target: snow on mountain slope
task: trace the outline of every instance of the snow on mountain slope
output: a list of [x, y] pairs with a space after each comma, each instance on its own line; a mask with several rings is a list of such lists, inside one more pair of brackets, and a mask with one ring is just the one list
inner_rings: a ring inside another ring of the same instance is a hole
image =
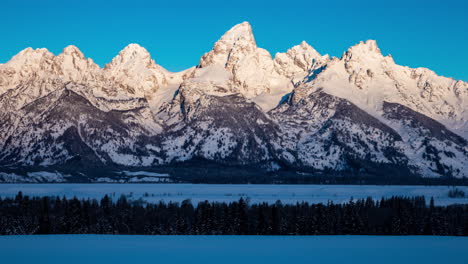
[[115, 110], [104, 112], [97, 108], [84, 97], [72, 90], [76, 87], [65, 87], [49, 94], [22, 108], [19, 121], [14, 132], [4, 144], [0, 158], [5, 164], [49, 165], [59, 163], [82, 162], [88, 166], [111, 163], [127, 165], [152, 165], [156, 157], [147, 154], [151, 152], [151, 143], [149, 138], [161, 130], [156, 124], [148, 125], [152, 117], [148, 107], [122, 111]]
[[203, 93], [220, 96], [235, 94], [240, 94], [256, 103], [265, 111], [271, 110], [279, 104], [284, 96], [292, 91], [294, 85], [304, 79], [308, 72], [321, 66], [328, 61], [328, 56], [322, 56], [305, 42], [290, 49], [285, 53], [277, 53], [274, 60], [268, 51], [257, 47], [250, 23], [244, 22], [235, 26], [225, 33], [215, 44], [211, 51], [203, 55], [191, 78], [184, 82], [183, 89], [199, 90]]
[[[286, 122], [282, 126], [287, 133], [296, 132], [302, 136], [307, 136], [308, 129], [313, 137], [303, 144], [301, 140], [284, 140], [303, 146], [312, 146], [305, 151], [307, 159], [318, 155], [323, 159], [324, 153], [329, 153], [320, 145], [326, 143], [328, 149], [334, 142], [318, 141], [314, 137], [328, 135], [331, 126], [325, 125], [331, 116], [325, 115], [334, 104], [328, 105], [317, 102], [317, 94], [325, 94], [348, 101], [369, 114], [365, 119], [375, 119], [379, 122], [395, 129], [399, 139], [392, 142], [392, 156], [406, 157], [403, 165], [415, 173], [428, 176], [447, 175], [458, 177], [467, 176], [468, 162], [466, 140], [450, 131], [456, 131], [466, 126], [466, 95], [463, 91], [466, 83], [438, 76], [426, 69], [413, 69], [396, 65], [390, 56], [383, 57], [375, 42], [371, 40], [350, 48], [341, 59], [334, 58], [317, 70], [310, 73], [306, 80], [295, 89], [288, 102], [271, 112], [279, 122]], [[391, 137], [373, 138], [377, 132], [371, 132], [356, 136], [356, 141], [368, 141], [375, 145], [388, 141]], [[350, 138], [358, 132], [365, 132], [367, 128], [356, 128], [358, 121], [354, 120], [350, 123], [345, 120], [342, 126]], [[369, 161], [389, 151], [369, 148], [357, 157]], [[341, 147], [331, 153], [338, 153], [336, 159], [341, 160], [354, 153], [359, 147], [355, 145], [340, 154], [344, 142], [340, 142]], [[339, 162], [332, 163], [333, 157], [327, 156], [323, 166], [340, 167]], [[340, 141], [341, 132], [332, 129], [331, 136]], [[394, 162], [380, 158], [374, 161], [386, 163]], [[314, 158], [314, 167], [321, 167]], [[360, 112], [356, 109], [348, 109], [354, 113]], [[345, 169], [350, 164], [343, 164]], [[446, 124], [448, 128], [436, 121]], [[396, 107], [389, 107], [392, 103]]]
[[170, 73], [154, 62], [147, 50], [137, 44], [130, 44], [121, 51], [119, 53], [110, 63], [105, 66], [104, 71], [105, 73], [112, 82], [121, 85], [128, 92], [136, 97], [144, 97], [150, 99], [155, 92], [162, 86], [167, 86], [167, 82], [166, 75]]
[[341, 59], [335, 58], [325, 66], [321, 72], [310, 77], [302, 89], [298, 89], [297, 94], [304, 93], [304, 96], [318, 89], [323, 89], [328, 93], [348, 100], [375, 116], [381, 115], [383, 102], [397, 102], [425, 115], [429, 116], [446, 125], [466, 138], [468, 137], [468, 117], [466, 111], [468, 107], [468, 83], [438, 76], [433, 72], [424, 68], [413, 69], [395, 64], [391, 55], [383, 57], [375, 41], [369, 40], [366, 42], [362, 42], [352, 47], [344, 53]]
[[67, 82], [86, 83], [95, 83], [99, 82], [99, 66], [94, 63], [91, 59], [85, 59], [82, 53], [74, 46], [69, 46], [64, 49], [62, 53], [56, 56], [45, 49], [38, 49], [34, 50], [30, 48], [25, 49], [15, 56], [8, 62], [0, 66], [0, 91], [2, 94], [2, 104], [7, 99], [11, 100], [10, 104], [15, 107], [12, 109], [18, 109], [31, 102], [61, 87]]
[[288, 169], [328, 173], [338, 172], [365, 175], [406, 175], [468, 177], [468, 121], [468, 83], [439, 76], [425, 68], [413, 69], [397, 65], [390, 56], [383, 56], [374, 40], [362, 42], [348, 49], [340, 59], [323, 56], [304, 42], [272, 57], [268, 51], [258, 48], [249, 23], [243, 22], [228, 30], [214, 45], [213, 49], [202, 56], [198, 65], [178, 73], [172, 73], [157, 65], [147, 50], [137, 44], [128, 45], [102, 69], [74, 46], [68, 46], [57, 57], [45, 49], [25, 49], [4, 64], [0, 64], [0, 135], [0, 165], [42, 165], [65, 164], [143, 166], [157, 166], [192, 160], [209, 160], [222, 164], [260, 167], [266, 170]]
[[329, 60], [329, 56], [327, 55], [321, 56], [317, 51], [304, 41], [299, 45], [295, 46], [290, 49], [285, 53], [277, 53], [274, 60], [277, 71], [283, 75], [291, 79], [293, 83], [297, 85], [301, 81], [303, 80], [308, 73], [317, 69], [325, 65]]
[[0, 66], [0, 95], [7, 93], [10, 100], [14, 97], [14, 106], [18, 109], [30, 102], [62, 87], [67, 83], [71, 82], [88, 86], [93, 96], [116, 100], [129, 100], [135, 98], [144, 98], [150, 101], [154, 101], [154, 94], [162, 87], [180, 84], [190, 73], [190, 69], [179, 73], [171, 73], [155, 63], [151, 58], [149, 53], [142, 47], [136, 44], [130, 44], [125, 48], [108, 64], [102, 69], [90, 59], [86, 59], [81, 51], [75, 46], [67, 46], [60, 55], [55, 56], [45, 49], [36, 49], [26, 48], [8, 62]]
[[348, 101], [328, 94], [322, 91], [316, 91], [294, 104], [288, 103], [282, 105], [270, 113], [280, 125], [282, 132], [278, 142], [279, 148], [288, 151], [284, 157], [292, 165], [299, 163], [301, 167], [323, 170], [329, 169], [334, 170], [357, 170], [365, 172], [383, 164], [390, 164], [405, 168], [408, 161], [399, 145], [401, 138], [397, 132]]
[[194, 79], [188, 81], [194, 83], [186, 86], [203, 90], [204, 92], [216, 95], [241, 93], [245, 98], [251, 98], [264, 93], [269, 93], [275, 89], [283, 89], [288, 86], [288, 79], [282, 76], [275, 71], [275, 65], [268, 51], [257, 47], [250, 24], [245, 22], [235, 26], [224, 34], [214, 45], [213, 49], [209, 52], [203, 55], [193, 75]]
[[180, 121], [166, 127], [165, 133], [160, 135], [162, 144], [161, 149], [165, 154], [166, 162], [183, 161], [195, 158], [201, 158], [217, 161], [228, 164], [247, 164], [267, 163], [275, 158], [269, 142], [276, 137], [277, 127], [255, 103], [247, 102], [242, 96], [234, 95], [225, 96], [201, 95], [196, 103], [184, 102]]
[[387, 119], [386, 123], [396, 129], [402, 137], [405, 144], [402, 146], [411, 165], [418, 168], [420, 174], [429, 176], [448, 175], [458, 177], [468, 177], [468, 142], [463, 138], [455, 134], [438, 122], [428, 117], [400, 104], [384, 102], [383, 107], [384, 114], [383, 117]]
[[396, 175], [410, 172], [416, 174], [433, 177], [444, 175], [458, 177], [467, 177], [468, 159], [468, 149], [466, 140], [450, 131], [443, 125], [428, 117], [400, 104], [384, 102], [383, 107], [384, 114], [378, 118], [367, 113], [349, 101], [329, 94], [323, 90], [319, 90], [299, 99], [292, 96], [288, 102], [271, 111], [270, 115], [278, 122], [282, 131], [278, 141], [279, 148], [285, 151], [284, 157], [292, 165], [299, 163], [302, 167], [326, 170], [358, 171], [362, 173], [372, 173], [380, 168], [387, 168], [379, 174], [389, 173]]

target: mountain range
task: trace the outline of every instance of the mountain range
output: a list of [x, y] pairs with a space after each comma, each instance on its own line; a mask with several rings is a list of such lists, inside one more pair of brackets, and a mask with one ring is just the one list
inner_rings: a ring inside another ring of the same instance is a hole
[[410, 68], [396, 64], [390, 55], [383, 55], [373, 39], [351, 46], [340, 58], [320, 54], [305, 41], [273, 57], [267, 50], [257, 47], [250, 23], [244, 22], [228, 30], [201, 59], [196, 66], [177, 73], [169, 72], [154, 61], [146, 49], [136, 44], [129, 44], [102, 69], [75, 46], [67, 46], [60, 55], [54, 55], [46, 49], [26, 48], [0, 67], [0, 167], [9, 168], [34, 166], [47, 168], [55, 166], [153, 168], [164, 166], [182, 166], [187, 162], [210, 162], [224, 166], [256, 168], [266, 172], [286, 170], [301, 173], [372, 175], [388, 174], [430, 177], [468, 177], [468, 83], [440, 76], [425, 68]]

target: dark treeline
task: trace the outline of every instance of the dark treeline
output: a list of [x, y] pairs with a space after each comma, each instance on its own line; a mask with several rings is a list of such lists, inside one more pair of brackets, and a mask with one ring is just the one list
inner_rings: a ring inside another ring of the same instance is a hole
[[346, 234], [359, 235], [445, 235], [468, 236], [468, 205], [434, 206], [433, 200], [427, 205], [424, 197], [407, 198], [403, 197], [394, 197], [377, 201], [370, 198], [357, 200], [342, 204], [311, 204], [307, 203], [283, 204], [279, 201], [274, 204], [251, 204], [243, 199], [232, 203], [202, 202], [195, 207], [189, 200], [178, 203], [162, 203], [146, 204], [140, 201], [130, 202], [123, 196], [114, 202], [107, 195], [99, 201], [94, 199], [80, 200], [76, 198], [71, 199], [56, 197], [27, 197], [20, 193], [14, 198], [0, 199], [0, 235], [25, 234], [119, 234], [204, 235], [342, 235]]
[[[468, 177], [456, 178], [449, 175], [441, 177], [424, 177], [424, 175], [414, 175], [404, 170], [400, 170], [389, 165], [379, 164], [378, 169], [365, 168], [358, 166], [351, 170], [343, 171], [334, 171], [330, 170], [320, 171], [303, 171], [296, 168], [288, 168], [288, 164], [280, 164], [282, 168], [278, 171], [265, 171], [260, 163], [254, 166], [244, 166], [224, 165], [209, 160], [197, 158], [183, 163], [150, 168], [144, 167], [132, 169], [136, 171], [144, 171], [170, 174], [170, 182], [179, 183], [218, 184], [340, 184], [379, 185], [434, 185], [457, 186], [468, 186]], [[66, 180], [71, 183], [87, 183], [94, 182], [99, 178], [108, 177], [116, 180], [129, 178], [115, 173], [130, 168], [122, 166], [102, 166], [94, 167], [68, 164], [60, 166], [51, 166], [46, 169], [50, 171], [56, 171], [69, 176]], [[0, 167], [0, 172], [11, 173], [27, 176], [29, 172], [44, 171], [44, 166], [23, 166], [16, 168]]]

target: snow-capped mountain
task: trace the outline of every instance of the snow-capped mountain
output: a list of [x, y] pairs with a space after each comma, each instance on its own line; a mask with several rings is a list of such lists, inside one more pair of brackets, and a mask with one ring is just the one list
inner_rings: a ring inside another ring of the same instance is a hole
[[77, 164], [89, 166], [125, 166], [152, 167], [194, 160], [210, 160], [219, 164], [262, 168], [266, 171], [285, 169], [304, 172], [403, 175], [468, 177], [468, 83], [439, 76], [425, 68], [413, 69], [396, 64], [390, 55], [382, 55], [375, 41], [369, 40], [351, 47], [339, 58], [322, 55], [305, 42], [272, 57], [269, 52], [257, 46], [250, 23], [244, 22], [227, 31], [200, 60], [197, 66], [178, 73], [169, 72], [155, 62], [147, 50], [136, 44], [128, 45], [102, 69], [74, 46], [68, 46], [57, 56], [44, 49], [26, 48], [0, 67], [0, 166], [43, 166]]

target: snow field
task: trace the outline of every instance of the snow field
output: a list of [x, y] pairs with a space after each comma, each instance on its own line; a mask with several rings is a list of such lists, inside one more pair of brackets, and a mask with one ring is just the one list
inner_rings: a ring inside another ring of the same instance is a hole
[[[427, 203], [434, 196], [435, 205], [468, 204], [468, 197], [462, 198], [450, 198], [447, 193], [454, 187], [442, 186], [387, 186], [365, 185], [261, 185], [197, 184], [115, 184], [107, 183], [103, 184], [0, 184], [0, 197], [13, 197], [21, 190], [25, 195], [38, 196], [59, 196], [100, 199], [107, 194], [113, 199], [118, 199], [122, 194], [131, 200], [141, 199], [147, 202], [154, 202], [165, 201], [180, 202], [188, 198], [195, 204], [206, 200], [210, 201], [227, 202], [236, 201], [242, 197], [249, 198], [251, 203], [259, 203], [264, 202], [273, 203], [280, 199], [282, 203], [293, 203], [305, 201], [311, 203], [326, 203], [330, 201], [337, 203], [347, 202], [352, 198], [357, 199], [371, 197], [378, 199], [383, 197], [400, 196], [412, 197], [425, 195]], [[456, 187], [468, 194], [468, 186]]]

